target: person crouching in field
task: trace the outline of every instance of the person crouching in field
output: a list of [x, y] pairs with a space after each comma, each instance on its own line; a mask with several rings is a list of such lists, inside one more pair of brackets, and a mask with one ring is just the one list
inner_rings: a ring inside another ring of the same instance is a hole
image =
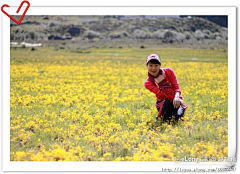
[[168, 68], [161, 68], [161, 62], [160, 57], [156, 54], [152, 54], [147, 57], [146, 64], [148, 71], [148, 77], [145, 82], [145, 86], [149, 91], [154, 93], [156, 96], [157, 101], [156, 103], [156, 107], [159, 113], [156, 119], [159, 120], [161, 119], [164, 122], [168, 122], [173, 121], [174, 123], [178, 122], [179, 118], [183, 117], [185, 111], [188, 106], [184, 104], [182, 96], [180, 96], [181, 92], [176, 76], [172, 69]]

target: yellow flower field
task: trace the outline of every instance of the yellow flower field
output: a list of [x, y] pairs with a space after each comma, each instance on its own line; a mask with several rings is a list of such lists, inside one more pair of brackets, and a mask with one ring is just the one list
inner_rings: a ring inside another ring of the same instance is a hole
[[[185, 103], [189, 105], [183, 121], [176, 125], [161, 124], [155, 121], [157, 114], [155, 106], [155, 95], [144, 88], [144, 82], [147, 77], [147, 70], [145, 66], [145, 54], [141, 58], [125, 55], [113, 56], [105, 54], [99, 55], [62, 52], [46, 52], [25, 50], [11, 50], [11, 116], [11, 161], [18, 161], [172, 161], [176, 158], [193, 157], [223, 158], [228, 156], [228, 127], [227, 123], [228, 117], [228, 61], [206, 61], [199, 62], [187, 60], [183, 61], [169, 57], [162, 59], [162, 67], [169, 67], [174, 70], [181, 88]], [[197, 54], [196, 50], [188, 52]]]

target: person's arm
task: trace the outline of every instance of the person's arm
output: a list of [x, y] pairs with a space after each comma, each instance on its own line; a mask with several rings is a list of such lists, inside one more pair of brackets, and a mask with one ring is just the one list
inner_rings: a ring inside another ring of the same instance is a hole
[[154, 93], [155, 94], [157, 98], [162, 100], [166, 98], [166, 94], [162, 91], [156, 86], [148, 79], [147, 79], [144, 84], [145, 86], [149, 91]]
[[169, 80], [174, 90], [176, 96], [176, 92], [180, 93], [179, 94], [178, 98], [181, 94], [181, 91], [178, 83], [177, 78], [175, 74], [172, 69], [168, 68]]
[[173, 88], [175, 93], [175, 98], [174, 96], [173, 102], [174, 108], [178, 108], [180, 106], [181, 102], [180, 96], [181, 92], [177, 79], [176, 75], [175, 74], [172, 69], [169, 68], [168, 70], [169, 74], [170, 79], [169, 77], [169, 79], [171, 84]]

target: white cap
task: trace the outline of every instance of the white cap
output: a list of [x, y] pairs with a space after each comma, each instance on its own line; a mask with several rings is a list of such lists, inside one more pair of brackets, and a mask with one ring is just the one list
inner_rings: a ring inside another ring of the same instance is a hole
[[152, 54], [148, 56], [146, 60], [146, 64], [148, 64], [149, 61], [153, 59], [157, 60], [161, 65], [161, 62], [160, 57], [156, 54]]

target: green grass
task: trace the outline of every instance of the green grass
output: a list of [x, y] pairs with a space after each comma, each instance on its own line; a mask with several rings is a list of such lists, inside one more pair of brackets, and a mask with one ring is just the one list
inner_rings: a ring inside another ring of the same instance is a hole
[[[76, 57], [89, 56], [93, 57], [93, 61], [97, 60], [99, 56], [106, 60], [118, 60], [122, 57], [128, 57], [127, 61], [134, 61], [139, 60], [144, 62], [147, 56], [153, 53], [159, 54], [163, 62], [166, 60], [172, 59], [189, 62], [189, 61], [196, 62], [228, 62], [228, 52], [227, 48], [225, 49], [200, 49], [180, 48], [176, 47], [170, 48], [164, 48], [138, 49], [99, 49], [77, 50], [61, 50], [55, 51], [54, 47], [45, 48], [47, 47], [42, 47], [35, 51], [31, 51], [31, 48], [27, 48], [23, 49], [18, 47], [11, 56], [11, 60], [12, 60], [16, 63], [25, 63], [26, 61], [33, 62], [44, 62], [46, 61], [51, 62], [58, 61], [57, 56], [63, 56], [62, 60], [69, 60], [84, 61], [86, 60], [78, 59], [76, 60]], [[41, 55], [44, 51], [44, 57]], [[108, 56], [108, 58], [104, 58], [104, 56]], [[49, 56], [50, 58], [46, 58]], [[10, 52], [13, 53], [13, 51]], [[92, 60], [87, 60], [90, 61]]]

